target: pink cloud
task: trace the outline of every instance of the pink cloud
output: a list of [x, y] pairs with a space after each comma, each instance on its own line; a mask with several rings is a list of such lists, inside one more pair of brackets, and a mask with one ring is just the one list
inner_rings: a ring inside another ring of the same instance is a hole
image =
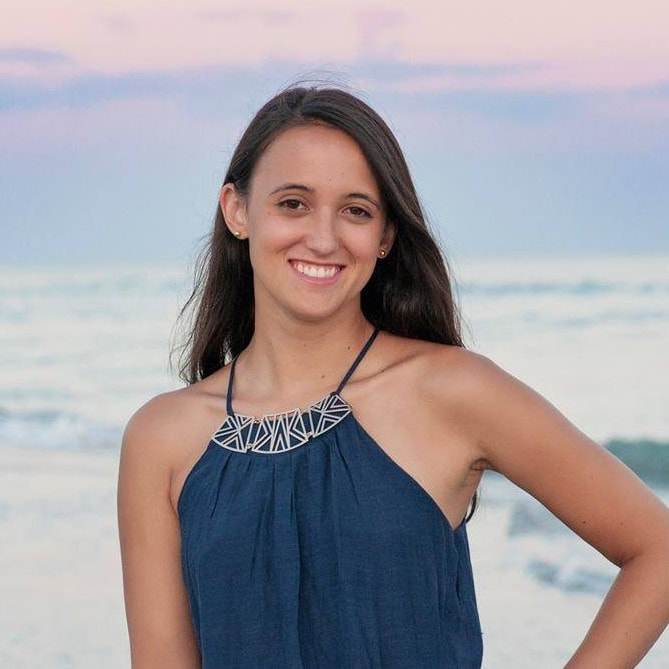
[[[314, 68], [326, 63], [340, 67], [367, 59], [386, 59], [417, 63], [485, 65], [515, 62], [540, 62], [544, 67], [482, 77], [464, 72], [402, 82], [401, 86], [422, 89], [465, 89], [480, 86], [525, 90], [552, 88], [614, 88], [645, 84], [669, 78], [669, 42], [666, 38], [666, 27], [669, 23], [669, 4], [664, 0], [641, 0], [633, 4], [594, 0], [577, 5], [518, 0], [467, 3], [414, 0], [408, 8], [405, 0], [385, 0], [384, 4], [341, 0], [335, 5], [297, 0], [279, 9], [269, 0], [230, 0], [223, 8], [204, 0], [116, 0], [113, 4], [80, 0], [63, 5], [44, 0], [25, 0], [7, 6], [0, 29], [0, 47], [22, 47], [67, 52], [78, 66], [50, 72], [48, 77], [67, 77], [86, 72], [117, 74], [150, 70], [174, 71], [207, 66], [248, 65], [279, 61], [301, 62]], [[37, 69], [0, 62], [0, 75], [43, 79], [46, 75]]]

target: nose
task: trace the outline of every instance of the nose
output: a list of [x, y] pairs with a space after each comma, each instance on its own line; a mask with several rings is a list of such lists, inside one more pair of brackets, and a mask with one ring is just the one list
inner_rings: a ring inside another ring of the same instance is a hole
[[324, 210], [311, 217], [308, 226], [308, 231], [306, 237], [306, 246], [312, 253], [325, 256], [336, 251], [339, 245], [339, 241], [336, 215]]

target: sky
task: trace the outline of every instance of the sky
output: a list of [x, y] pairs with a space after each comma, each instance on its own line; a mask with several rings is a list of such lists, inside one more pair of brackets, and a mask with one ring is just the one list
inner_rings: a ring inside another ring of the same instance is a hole
[[256, 110], [283, 86], [299, 79], [343, 84], [373, 106], [393, 129], [405, 153], [426, 213], [447, 254], [479, 255], [668, 253], [669, 237], [669, 4], [664, 0], [644, 0], [634, 3], [587, 0], [577, 6], [524, 0], [464, 2], [403, 1], [275, 2], [117, 0], [113, 2], [23, 0], [3, 8], [0, 44], [0, 264], [180, 263], [193, 257], [211, 226], [223, 174], [235, 145]]

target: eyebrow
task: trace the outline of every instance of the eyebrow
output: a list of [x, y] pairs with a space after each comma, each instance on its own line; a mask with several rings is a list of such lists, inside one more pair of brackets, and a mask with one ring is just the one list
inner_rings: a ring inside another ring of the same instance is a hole
[[[311, 193], [313, 193], [314, 189], [305, 185], [296, 183], [285, 183], [271, 191], [268, 195], [272, 195], [283, 190], [299, 190]], [[381, 210], [381, 206], [373, 197], [366, 193], [362, 192], [351, 192], [345, 197], [357, 197], [368, 201], [380, 210]]]

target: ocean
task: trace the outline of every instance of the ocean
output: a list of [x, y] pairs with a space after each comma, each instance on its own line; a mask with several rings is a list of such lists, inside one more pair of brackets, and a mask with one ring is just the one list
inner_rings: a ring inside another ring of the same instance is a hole
[[[168, 353], [175, 336], [174, 323], [191, 287], [190, 266], [0, 267], [0, 526], [4, 541], [0, 556], [3, 605], [0, 609], [0, 667], [130, 667], [116, 519], [116, 479], [121, 432], [130, 415], [152, 396], [183, 385], [168, 368]], [[626, 462], [666, 504], [669, 497], [669, 255], [645, 256], [449, 257], [456, 296], [462, 309], [466, 347], [483, 354], [546, 397], [578, 428]], [[582, 639], [618, 569], [525, 492], [494, 472], [486, 472], [480, 487], [480, 504], [468, 528], [484, 643], [484, 667], [524, 669], [563, 666]], [[669, 634], [665, 633], [638, 666], [669, 667]]]

